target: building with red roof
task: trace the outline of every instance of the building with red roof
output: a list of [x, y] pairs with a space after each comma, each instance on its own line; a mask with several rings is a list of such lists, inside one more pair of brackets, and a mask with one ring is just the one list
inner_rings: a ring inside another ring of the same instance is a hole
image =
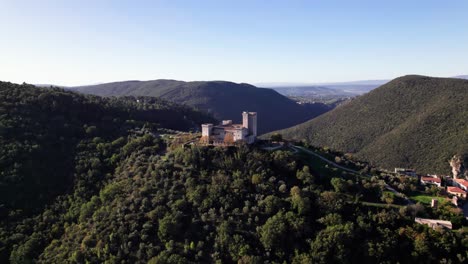
[[454, 179], [453, 181], [455, 185], [462, 189], [466, 191], [468, 191], [468, 180], [462, 179]]
[[466, 198], [466, 192], [460, 188], [455, 186], [450, 186], [448, 187], [447, 188], [447, 193], [457, 196], [457, 197]]
[[441, 179], [439, 178], [434, 177], [430, 177], [422, 176], [420, 180], [421, 184], [425, 185], [430, 184], [437, 185], [435, 186], [441, 187]]

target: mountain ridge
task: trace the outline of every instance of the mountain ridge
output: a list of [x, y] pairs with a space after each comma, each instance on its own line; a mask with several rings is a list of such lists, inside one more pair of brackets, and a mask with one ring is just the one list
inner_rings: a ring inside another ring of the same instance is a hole
[[161, 79], [160, 80], [144, 81], [116, 82], [90, 86], [84, 86], [69, 88], [71, 90], [87, 94], [92, 94], [102, 96], [125, 96], [129, 95], [138, 96], [146, 96], [159, 97], [176, 103], [189, 105], [212, 114], [218, 119], [231, 119], [235, 122], [241, 122], [241, 111], [254, 111], [258, 113], [258, 129], [260, 134], [275, 130], [292, 126], [304, 122], [325, 112], [331, 109], [329, 105], [319, 104], [301, 105], [273, 90], [260, 88], [244, 83], [236, 83], [225, 81], [202, 81], [186, 82], [173, 80]]
[[[389, 79], [378, 79], [374, 80], [362, 80], [342, 82], [333, 82], [311, 83], [295, 83], [291, 82], [265, 83], [256, 83], [257, 86], [276, 90], [282, 94], [288, 96], [306, 96], [314, 93], [320, 96], [335, 95], [339, 95], [343, 97], [350, 96], [355, 96], [364, 94], [390, 81]], [[441, 78], [447, 78], [468, 79], [468, 75], [456, 75], [458, 76], [446, 77], [438, 77]], [[290, 91], [294, 88], [293, 92]]]
[[463, 154], [468, 153], [467, 136], [464, 132], [467, 128], [465, 119], [468, 115], [468, 109], [463, 102], [467, 102], [468, 81], [459, 79], [447, 78], [438, 78], [416, 75], [408, 75], [396, 79], [325, 114], [300, 125], [280, 131], [286, 138], [303, 139], [314, 145], [327, 146], [337, 150], [353, 153], [359, 158], [370, 161], [380, 166], [390, 169], [394, 167], [413, 167], [423, 172], [430, 173], [449, 173], [448, 160], [455, 154]]

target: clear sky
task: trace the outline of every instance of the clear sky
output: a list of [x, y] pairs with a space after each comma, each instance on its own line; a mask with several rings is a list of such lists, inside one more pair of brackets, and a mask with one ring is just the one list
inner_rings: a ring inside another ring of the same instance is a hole
[[385, 79], [407, 74], [420, 74], [436, 76], [448, 76], [468, 74], [468, 1], [435, 0], [303, 1], [250, 0], [184, 1], [126, 1], [80, 0], [74, 1], [30, 0], [0, 0], [0, 80], [41, 84], [76, 85], [135, 79], [221, 80], [255, 83], [262, 82], [331, 82], [370, 79]]

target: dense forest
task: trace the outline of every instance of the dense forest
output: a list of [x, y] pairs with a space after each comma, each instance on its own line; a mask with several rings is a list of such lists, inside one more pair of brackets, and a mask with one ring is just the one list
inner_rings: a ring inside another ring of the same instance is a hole
[[374, 165], [391, 169], [398, 167], [414, 168], [423, 173], [449, 174], [450, 170], [448, 161], [456, 154], [462, 156], [468, 153], [468, 80], [419, 76], [405, 76], [396, 79], [327, 113], [305, 123], [279, 132], [286, 138], [302, 140], [317, 146], [326, 146], [332, 149], [355, 154], [358, 158], [372, 162]]
[[[190, 130], [194, 124], [209, 121], [210, 117], [188, 108], [149, 98], [106, 99], [80, 95], [58, 89], [39, 89], [32, 86], [1, 83], [0, 134], [1, 152], [0, 263], [239, 263], [440, 263], [462, 263], [468, 260], [468, 238], [463, 217], [448, 202], [435, 209], [417, 204], [408, 204], [385, 191], [385, 181], [404, 191], [416, 188], [417, 182], [409, 178], [387, 175], [362, 164], [355, 165], [343, 158], [342, 162], [361, 169], [362, 174], [351, 174], [311, 162], [304, 156], [287, 149], [267, 151], [257, 146], [239, 145], [231, 148], [187, 146], [176, 146], [167, 134], [178, 136], [174, 130]], [[434, 230], [414, 223], [415, 216], [445, 219], [454, 222], [454, 230]]]
[[[30, 85], [19, 85], [0, 82], [0, 203], [2, 210], [19, 209], [29, 212], [39, 208], [55, 196], [68, 190], [75, 177], [73, 169], [81, 155], [88, 155], [87, 145], [91, 144], [102, 147], [103, 143], [116, 141], [112, 148], [118, 148], [124, 143], [132, 130], [167, 128], [177, 130], [198, 129], [198, 124], [204, 121], [214, 121], [211, 117], [187, 107], [183, 107], [160, 99], [150, 98], [133, 98], [109, 99], [92, 96], [83, 96], [57, 88], [47, 89], [40, 89]], [[94, 168], [106, 167], [91, 153], [88, 157]]]
[[162, 98], [176, 103], [189, 105], [209, 113], [219, 120], [232, 120], [235, 122], [241, 122], [241, 113], [244, 111], [251, 111], [258, 112], [258, 132], [261, 134], [272, 131], [297, 125], [326, 112], [334, 107], [321, 103], [301, 105], [271, 89], [262, 88], [258, 88], [252, 85], [243, 83], [239, 84], [225, 81], [205, 81], [187, 82], [171, 80], [154, 80], [152, 81], [131, 81], [108, 83], [90, 86], [74, 87], [69, 89], [78, 92], [103, 96], [150, 96]]
[[[242, 146], [238, 148], [179, 148], [165, 155], [161, 152], [164, 144], [149, 134], [131, 140], [118, 153], [119, 165], [97, 191], [75, 188], [73, 194], [63, 196], [37, 216], [6, 225], [1, 237], [6, 243], [4, 254], [13, 263], [24, 263], [33, 258], [39, 262], [69, 263], [180, 263], [195, 262], [250, 263], [279, 262], [308, 263], [353, 263], [436, 262], [443, 260], [459, 263], [467, 260], [468, 236], [461, 230], [452, 231], [434, 230], [414, 223], [414, 216], [431, 216], [438, 214], [418, 205], [403, 206], [399, 208], [368, 206], [360, 200], [379, 200], [383, 190], [382, 181], [378, 178], [360, 179], [350, 175], [335, 177], [332, 171], [328, 173], [318, 172], [287, 151], [265, 152]], [[130, 154], [126, 150], [130, 144], [133, 150]]]

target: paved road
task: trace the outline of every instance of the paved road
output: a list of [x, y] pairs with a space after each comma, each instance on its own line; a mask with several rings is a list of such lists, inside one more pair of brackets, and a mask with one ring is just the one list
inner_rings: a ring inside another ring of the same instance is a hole
[[303, 147], [297, 146], [292, 146], [293, 149], [297, 150], [299, 149], [320, 159], [329, 164], [333, 166], [349, 172], [356, 173], [360, 174], [359, 173], [358, 171], [347, 168], [340, 165], [327, 159], [320, 155]]
[[[358, 171], [344, 167], [334, 162], [329, 160], [322, 156], [314, 152], [303, 147], [297, 146], [292, 146], [291, 148], [295, 151], [297, 152], [299, 150], [303, 151], [318, 158], [331, 165], [342, 170], [354, 173], [361, 174]], [[385, 188], [401, 198], [405, 199], [408, 204], [414, 204], [413, 202], [402, 193], [399, 192], [386, 183], [385, 184]], [[465, 216], [467, 216], [468, 212], [468, 206], [466, 206], [466, 210], [463, 212], [466, 212]], [[370, 175], [365, 175], [368, 176], [372, 176]]]
[[283, 148], [285, 146], [281, 145], [278, 145], [280, 146], [270, 147], [263, 147], [262, 149], [269, 151], [272, 151]]

